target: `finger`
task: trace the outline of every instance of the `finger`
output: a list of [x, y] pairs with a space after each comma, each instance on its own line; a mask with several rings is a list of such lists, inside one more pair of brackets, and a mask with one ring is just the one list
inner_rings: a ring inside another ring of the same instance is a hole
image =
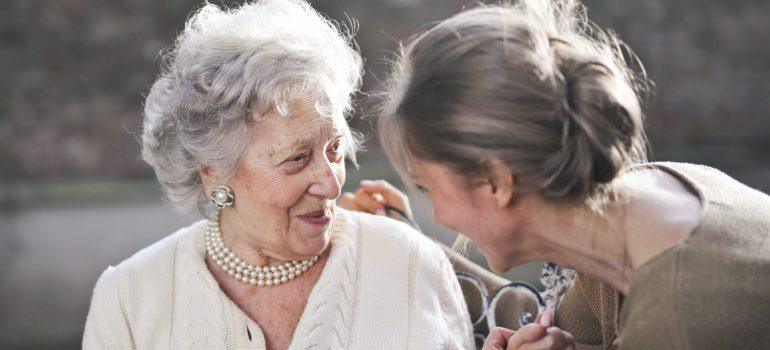
[[538, 317], [537, 323], [546, 328], [551, 327], [553, 322], [553, 312], [550, 308], [546, 308]]
[[538, 341], [546, 335], [546, 328], [538, 324], [530, 323], [520, 328], [508, 341], [507, 350], [516, 350], [520, 348], [523, 344], [528, 343], [532, 343]]
[[[358, 205], [363, 208], [368, 212], [372, 213], [376, 213], [380, 210], [384, 210], [384, 206], [383, 203], [379, 202], [369, 193], [361, 189], [360, 189], [355, 192], [355, 200]], [[377, 213], [380, 214], [385, 214], [383, 213]]]
[[386, 204], [386, 200], [385, 200], [383, 195], [379, 193], [371, 193], [371, 195], [374, 199], [380, 203]]
[[345, 192], [340, 197], [338, 205], [343, 208], [348, 210], [366, 212], [366, 210], [358, 205], [355, 201], [355, 197], [353, 193]]
[[575, 344], [571, 334], [562, 330], [557, 327], [551, 327], [546, 330], [546, 335], [538, 341], [527, 343], [521, 346], [520, 350], [564, 350]]
[[504, 350], [509, 339], [515, 332], [511, 330], [499, 327], [495, 327], [497, 328], [492, 329], [487, 337], [483, 346], [482, 350]]
[[566, 340], [568, 344], [565, 348], [565, 350], [575, 350], [575, 341], [573, 336], [571, 333], [564, 331], [564, 333]]
[[404, 193], [388, 182], [384, 180], [378, 180], [374, 181], [366, 180], [361, 182], [361, 188], [365, 191], [371, 193], [380, 193], [384, 198], [386, 203], [402, 211], [411, 213], [408, 197]]
[[567, 350], [576, 350], [576, 345], [574, 339], [570, 334], [570, 344], [564, 349]]
[[496, 329], [505, 339], [507, 342], [516, 332], [516, 331], [502, 327], [496, 327], [493, 329]]

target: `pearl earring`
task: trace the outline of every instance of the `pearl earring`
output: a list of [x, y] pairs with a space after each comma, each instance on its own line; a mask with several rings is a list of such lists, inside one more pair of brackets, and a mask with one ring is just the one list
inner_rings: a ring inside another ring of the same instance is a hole
[[226, 185], [218, 185], [213, 188], [211, 192], [210, 198], [215, 205], [220, 209], [232, 206], [234, 202], [234, 194], [231, 188]]

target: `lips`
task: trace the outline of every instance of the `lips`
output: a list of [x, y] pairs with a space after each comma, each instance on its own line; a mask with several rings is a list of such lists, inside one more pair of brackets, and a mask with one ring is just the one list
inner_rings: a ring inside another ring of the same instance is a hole
[[331, 211], [327, 210], [317, 210], [313, 211], [297, 216], [303, 221], [313, 225], [324, 225], [329, 223], [331, 219]]

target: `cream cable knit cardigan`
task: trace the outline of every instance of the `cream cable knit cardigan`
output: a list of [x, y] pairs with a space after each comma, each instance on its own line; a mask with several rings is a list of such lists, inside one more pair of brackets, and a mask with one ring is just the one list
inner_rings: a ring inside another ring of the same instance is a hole
[[[289, 349], [473, 349], [470, 321], [462, 294], [450, 263], [437, 245], [405, 224], [381, 217], [337, 209], [333, 227], [330, 257], [310, 295]], [[108, 267], [96, 284], [85, 328], [83, 349], [265, 349], [264, 338], [259, 327], [223, 293], [205, 265], [204, 221], [200, 221], [175, 233], [144, 249], [115, 267]]]

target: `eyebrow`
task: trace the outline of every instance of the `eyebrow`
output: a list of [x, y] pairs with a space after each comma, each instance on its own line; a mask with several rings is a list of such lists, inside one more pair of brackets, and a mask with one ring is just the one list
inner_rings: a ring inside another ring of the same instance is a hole
[[412, 172], [411, 172], [407, 175], [409, 175], [409, 179], [412, 183], [413, 185], [417, 185], [418, 183], [422, 183], [422, 179], [418, 176], [416, 175]]

